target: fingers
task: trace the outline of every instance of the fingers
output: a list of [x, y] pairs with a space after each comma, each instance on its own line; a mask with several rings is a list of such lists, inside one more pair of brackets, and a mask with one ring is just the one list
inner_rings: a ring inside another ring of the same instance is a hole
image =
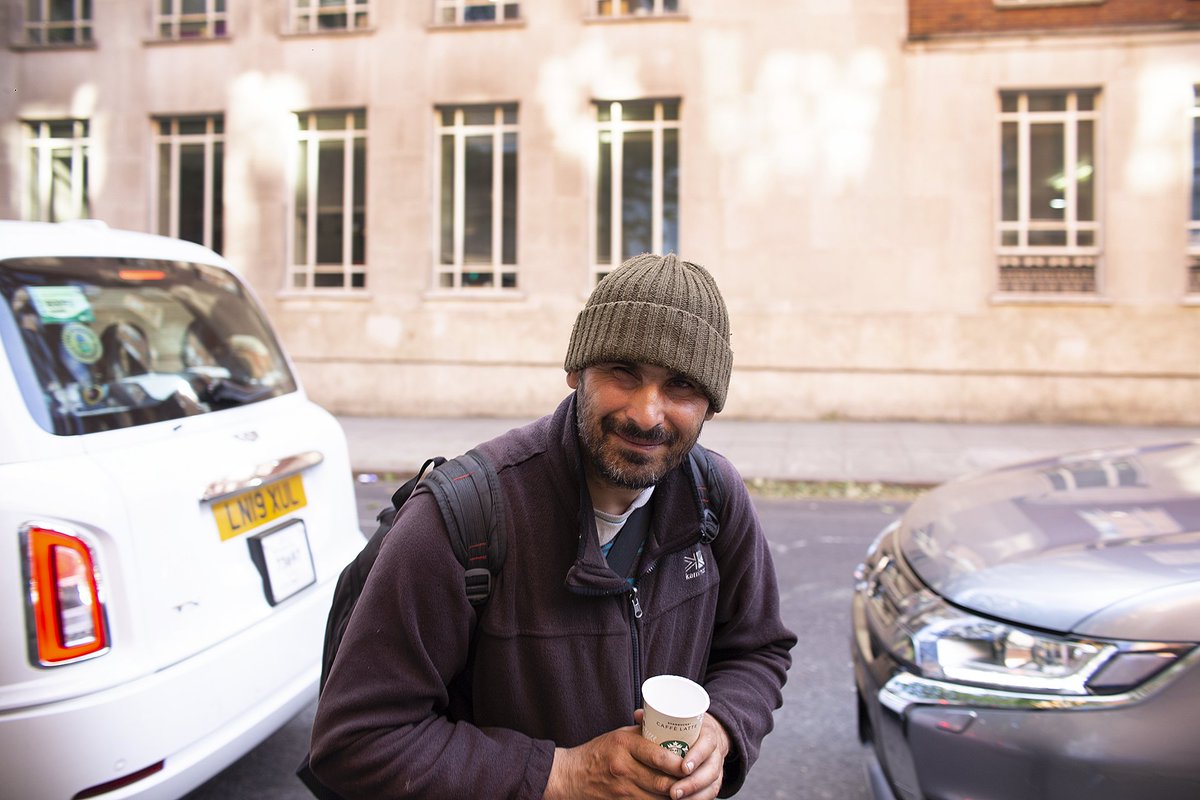
[[672, 800], [709, 800], [716, 797], [722, 785], [724, 760], [717, 751], [711, 751], [705, 759], [693, 761], [691, 752], [689, 752], [686, 764], [691, 766], [688, 776], [669, 786], [668, 795]]
[[724, 762], [731, 746], [727, 735], [720, 723], [710, 715], [706, 715], [699, 739], [686, 755], [683, 765], [686, 776], [671, 786], [669, 795], [672, 800], [707, 800], [716, 796], [722, 784]]

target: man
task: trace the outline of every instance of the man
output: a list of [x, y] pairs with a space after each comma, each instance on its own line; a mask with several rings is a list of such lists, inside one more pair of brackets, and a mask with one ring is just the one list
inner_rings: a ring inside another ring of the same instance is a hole
[[[780, 622], [778, 589], [770, 552], [744, 484], [729, 461], [713, 453], [709, 482], [723, 488], [719, 535], [710, 543], [701, 537], [701, 505], [687, 459], [702, 427], [725, 403], [732, 361], [727, 310], [714, 281], [702, 267], [679, 259], [646, 254], [630, 259], [600, 282], [574, 324], [565, 363], [570, 394], [552, 414], [478, 447], [498, 471], [508, 519], [508, 555], [487, 603], [476, 613], [464, 595], [462, 574], [433, 497], [419, 492], [403, 506], [364, 588], [321, 696], [313, 729], [312, 767], [320, 779], [347, 797], [477, 800], [491, 798], [708, 798], [731, 795], [740, 787], [779, 706], [795, 636]], [[639, 736], [641, 680], [656, 674], [681, 674], [704, 685], [712, 699], [699, 739], [683, 759]], [[627, 518], [640, 506], [649, 506], [649, 527], [630, 573], [614, 573], [605, 554]]]

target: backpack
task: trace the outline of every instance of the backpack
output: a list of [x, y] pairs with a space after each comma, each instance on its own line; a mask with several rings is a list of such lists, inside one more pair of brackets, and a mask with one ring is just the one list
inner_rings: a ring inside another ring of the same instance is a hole
[[[422, 483], [434, 495], [447, 528], [451, 546], [464, 569], [464, 589], [469, 602], [477, 607], [486, 602], [506, 554], [505, 508], [497, 474], [488, 460], [477, 450], [472, 449], [465, 454], [448, 460], [440, 456], [428, 459], [417, 473], [394, 492], [390, 503], [377, 514], [378, 527], [360, 552], [343, 570], [336, 583], [325, 633], [318, 693], [322, 692], [351, 615], [382, 545], [401, 507]], [[720, 481], [709, 481], [713, 473], [709, 453], [697, 443], [689, 454], [689, 463], [700, 501], [702, 514], [701, 541], [710, 544], [718, 535], [720, 510], [724, 498]], [[295, 773], [318, 800], [341, 800], [340, 796], [326, 786], [313, 774], [307, 753]]]

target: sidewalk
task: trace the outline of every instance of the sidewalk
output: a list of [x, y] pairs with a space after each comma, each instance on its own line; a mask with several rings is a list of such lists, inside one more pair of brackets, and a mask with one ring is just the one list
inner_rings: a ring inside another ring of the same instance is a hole
[[[706, 424], [700, 442], [729, 457], [747, 479], [894, 483], [916, 485], [932, 485], [968, 473], [1063, 452], [1182, 439], [1200, 439], [1200, 427], [884, 422], [795, 422], [723, 420], [718, 417]], [[412, 418], [338, 417], [348, 437], [352, 467], [358, 472], [393, 473], [405, 477], [417, 470], [426, 458], [436, 455], [453, 456], [528, 420], [488, 418]]]

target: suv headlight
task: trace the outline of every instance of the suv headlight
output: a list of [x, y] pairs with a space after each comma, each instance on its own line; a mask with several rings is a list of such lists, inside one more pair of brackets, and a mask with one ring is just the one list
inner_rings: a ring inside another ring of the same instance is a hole
[[908, 603], [909, 611], [897, 617], [887, 644], [894, 655], [913, 665], [926, 677], [943, 680], [1015, 690], [1065, 694], [1087, 694], [1087, 680], [1118, 650], [1111, 644], [1067, 638], [1031, 631], [973, 615], [950, 605], [923, 588]]

